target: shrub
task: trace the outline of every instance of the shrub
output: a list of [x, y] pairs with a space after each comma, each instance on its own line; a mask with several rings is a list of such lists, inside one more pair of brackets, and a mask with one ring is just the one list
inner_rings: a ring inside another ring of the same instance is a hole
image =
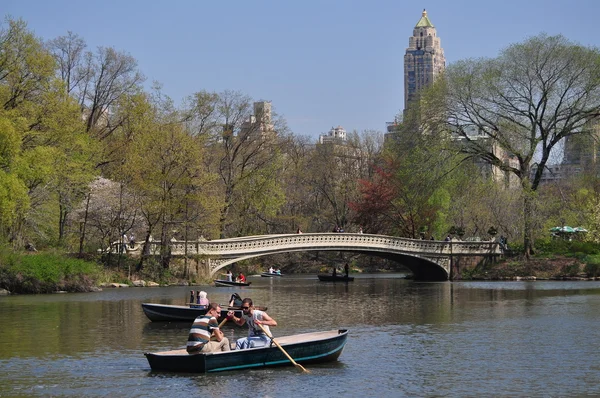
[[564, 275], [571, 276], [577, 276], [580, 272], [580, 268], [579, 264], [571, 264], [565, 266], [562, 271]]
[[171, 273], [169, 269], [165, 269], [156, 258], [149, 258], [145, 263], [140, 276], [143, 279], [147, 279], [155, 281], [161, 284], [168, 284], [172, 277]]
[[78, 291], [88, 291], [94, 284], [99, 274], [100, 268], [97, 264], [79, 259], [66, 257], [52, 252], [46, 253], [24, 254], [2, 250], [0, 254], [0, 286], [14, 293], [47, 293], [59, 290]]
[[568, 255], [572, 256], [576, 253], [577, 256], [594, 254], [600, 254], [600, 245], [593, 242], [571, 241], [560, 239], [543, 239], [536, 242], [535, 247], [539, 254], [548, 254], [550, 253], [555, 254]]
[[584, 268], [584, 272], [590, 277], [596, 277], [600, 276], [600, 263], [588, 263], [590, 264], [586, 264]]

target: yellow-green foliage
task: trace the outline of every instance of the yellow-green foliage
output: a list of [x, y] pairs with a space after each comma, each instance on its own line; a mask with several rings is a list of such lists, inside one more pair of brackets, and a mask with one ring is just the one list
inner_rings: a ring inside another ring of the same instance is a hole
[[78, 291], [85, 291], [90, 289], [94, 284], [95, 279], [100, 275], [100, 266], [94, 263], [53, 253], [20, 254], [15, 252], [5, 251], [0, 254], [0, 287], [15, 293], [45, 293], [59, 290]]

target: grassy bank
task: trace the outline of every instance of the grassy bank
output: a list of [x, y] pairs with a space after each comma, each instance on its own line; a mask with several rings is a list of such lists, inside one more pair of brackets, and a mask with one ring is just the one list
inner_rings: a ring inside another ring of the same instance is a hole
[[102, 267], [96, 263], [68, 257], [61, 254], [52, 252], [36, 253], [19, 253], [3, 250], [0, 254], [0, 287], [12, 293], [49, 293], [58, 291], [79, 292], [91, 291], [95, 289], [99, 280], [103, 274]]
[[594, 278], [600, 277], [600, 245], [592, 242], [570, 241], [559, 239], [550, 240], [537, 242], [535, 254], [528, 260], [521, 255], [509, 257], [500, 262], [476, 269], [472, 272], [464, 275], [464, 279], [481, 279], [496, 280], [513, 279], [519, 277], [534, 277], [538, 279], [565, 280], [565, 279]]
[[55, 251], [30, 253], [26, 252], [14, 252], [9, 249], [0, 247], [0, 289], [4, 289], [14, 294], [32, 294], [51, 293], [59, 291], [74, 292], [87, 292], [97, 290], [100, 285], [110, 283], [118, 283], [132, 285], [132, 281], [138, 280], [153, 281], [161, 285], [202, 284], [212, 283], [212, 279], [184, 278], [174, 260], [172, 269], [165, 269], [154, 260], [150, 259], [141, 273], [133, 273], [139, 260], [126, 256], [121, 257], [91, 256], [84, 259], [76, 258], [67, 254]]

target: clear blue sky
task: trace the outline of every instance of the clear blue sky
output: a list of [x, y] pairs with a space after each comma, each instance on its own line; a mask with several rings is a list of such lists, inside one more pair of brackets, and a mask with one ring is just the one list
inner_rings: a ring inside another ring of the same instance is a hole
[[385, 122], [392, 120], [403, 108], [403, 56], [413, 29], [424, 7], [437, 30], [449, 64], [465, 58], [494, 57], [504, 47], [541, 33], [560, 34], [583, 45], [600, 46], [600, 0], [551, 1], [545, 0], [506, 0], [493, 2], [477, 0], [431, 0], [421, 3], [392, 0], [304, 0], [226, 1], [204, 0], [108, 0], [93, 2], [66, 0], [0, 0], [0, 13], [25, 20], [36, 35], [46, 40], [55, 38], [71, 31], [81, 36], [92, 50], [99, 46], [111, 46], [136, 58], [149, 87], [153, 80], [162, 83], [164, 93], [177, 101], [197, 91], [238, 90], [254, 99], [272, 101], [275, 111], [285, 118], [294, 134], [317, 136], [340, 124], [347, 130], [385, 130]]

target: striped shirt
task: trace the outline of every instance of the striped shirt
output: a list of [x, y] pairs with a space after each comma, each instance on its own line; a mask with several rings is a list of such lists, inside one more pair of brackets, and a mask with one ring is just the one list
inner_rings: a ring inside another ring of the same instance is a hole
[[214, 329], [218, 329], [218, 323], [215, 317], [208, 315], [204, 315], [196, 318], [190, 330], [186, 348], [188, 352], [198, 352], [209, 341]]

